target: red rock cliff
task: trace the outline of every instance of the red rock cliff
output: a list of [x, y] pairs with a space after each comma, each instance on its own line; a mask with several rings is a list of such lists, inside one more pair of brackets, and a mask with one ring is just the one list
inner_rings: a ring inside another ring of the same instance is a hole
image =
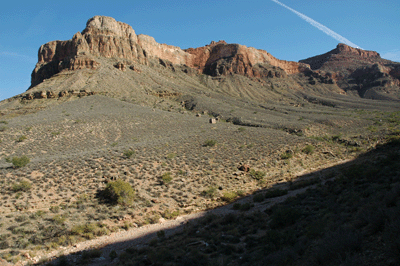
[[88, 20], [84, 30], [75, 34], [71, 40], [63, 41], [52, 41], [41, 46], [38, 53], [38, 62], [32, 74], [32, 87], [64, 69], [72, 70], [86, 68], [94, 69], [98, 67], [97, 57], [116, 58], [138, 62], [143, 64], [147, 62], [148, 58], [158, 58], [169, 61], [174, 64], [183, 64], [196, 69], [202, 73], [215, 75], [238, 74], [258, 77], [264, 75], [253, 68], [258, 64], [268, 64], [281, 68], [288, 74], [297, 73], [308, 67], [304, 64], [277, 59], [265, 51], [237, 44], [228, 44], [224, 41], [216, 42], [199, 48], [183, 50], [178, 47], [157, 43], [152, 37], [144, 35], [136, 35], [135, 31], [127, 24], [117, 21], [110, 17], [96, 16]]

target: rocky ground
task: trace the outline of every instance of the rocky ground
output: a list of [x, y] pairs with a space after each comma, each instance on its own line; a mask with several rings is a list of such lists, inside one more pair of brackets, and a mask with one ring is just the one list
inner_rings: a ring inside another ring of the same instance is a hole
[[[158, 223], [184, 215], [212, 209], [263, 189], [267, 189], [281, 183], [293, 182], [302, 174], [351, 159], [385, 141], [392, 134], [399, 134], [399, 113], [376, 109], [362, 110], [341, 109], [316, 105], [294, 107], [289, 104], [267, 109], [262, 107], [234, 108], [235, 115], [242, 118], [239, 122], [220, 119], [214, 124], [210, 123], [211, 116], [206, 112], [201, 113], [173, 107], [163, 110], [97, 95], [69, 100], [40, 110], [38, 101], [30, 114], [19, 116], [17, 112], [5, 114], [0, 122], [1, 158], [0, 246], [3, 259], [15, 263], [23, 259], [33, 262], [46, 261], [49, 253], [59, 255], [66, 251], [65, 247], [72, 246], [82, 241], [117, 232], [121, 235], [126, 230]], [[109, 205], [99, 195], [109, 181], [120, 179], [129, 182], [137, 192], [133, 206]], [[26, 166], [18, 168], [9, 162], [12, 158], [26, 156], [31, 160]], [[247, 165], [249, 172], [239, 170], [240, 165]], [[257, 120], [259, 125], [251, 125]]]

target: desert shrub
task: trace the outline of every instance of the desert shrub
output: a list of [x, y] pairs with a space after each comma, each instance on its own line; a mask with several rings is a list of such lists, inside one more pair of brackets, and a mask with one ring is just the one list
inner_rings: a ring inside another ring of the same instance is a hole
[[11, 159], [7, 158], [6, 161], [12, 163], [15, 168], [18, 168], [26, 166], [30, 161], [30, 159], [26, 156], [25, 155], [21, 157], [14, 157]]
[[272, 198], [282, 196], [288, 194], [288, 191], [287, 190], [277, 189], [270, 189], [272, 190], [268, 190], [264, 195], [265, 198]]
[[23, 180], [25, 181], [17, 182], [19, 183], [14, 183], [11, 188], [13, 192], [24, 191], [24, 192], [29, 191], [31, 187], [31, 183], [27, 181]]
[[248, 202], [243, 204], [238, 203], [234, 203], [233, 208], [234, 210], [247, 211], [251, 209], [254, 205], [254, 204]]
[[129, 183], [122, 180], [119, 180], [115, 181], [109, 182], [104, 190], [101, 194], [105, 199], [109, 200], [112, 204], [130, 205], [132, 204], [135, 196], [135, 192], [131, 185]]
[[224, 192], [222, 197], [220, 198], [223, 200], [229, 203], [229, 202], [233, 202], [237, 197], [237, 193], [233, 191], [226, 191], [228, 192]]
[[256, 194], [253, 196], [253, 201], [256, 202], [261, 202], [265, 199], [264, 194], [260, 193]]
[[288, 151], [286, 152], [281, 154], [281, 156], [280, 156], [282, 160], [289, 159], [291, 159], [293, 157], [293, 153], [292, 152], [288, 152]]
[[123, 155], [127, 158], [129, 158], [133, 156], [135, 152], [132, 150], [125, 150], [123, 153]]
[[0, 126], [0, 132], [3, 132], [7, 130], [7, 127], [5, 126]]
[[112, 250], [109, 254], [109, 256], [111, 260], [112, 261], [118, 257], [118, 255], [116, 251], [114, 250]]
[[157, 237], [160, 238], [164, 238], [165, 236], [165, 231], [163, 230], [157, 232]]
[[250, 169], [249, 173], [251, 177], [257, 180], [261, 180], [265, 177], [266, 173], [261, 171], [257, 171], [253, 169]]
[[179, 210], [178, 210], [171, 212], [168, 210], [166, 210], [162, 215], [163, 217], [167, 219], [171, 219], [176, 218], [180, 214]]
[[216, 196], [217, 188], [215, 187], [209, 187], [208, 189], [204, 190], [201, 194], [206, 197], [210, 198], [214, 198]]
[[318, 183], [321, 180], [318, 178], [312, 178], [310, 179], [301, 180], [291, 183], [290, 185], [290, 189], [293, 190], [302, 188], [310, 186]]
[[237, 193], [239, 197], [241, 197], [245, 196], [246, 192], [245, 194], [245, 191], [241, 190], [237, 190], [236, 193]]
[[57, 205], [54, 205], [50, 207], [49, 210], [54, 213], [58, 213], [60, 209], [61, 208]]
[[315, 149], [313, 145], [307, 145], [302, 151], [305, 153], [310, 155], [313, 154], [314, 150]]
[[292, 208], [284, 206], [276, 206], [273, 210], [273, 212], [271, 218], [270, 227], [273, 229], [280, 228], [294, 224], [299, 218], [301, 214], [299, 210]]
[[100, 236], [109, 234], [110, 230], [103, 224], [97, 223], [87, 223], [89, 224], [84, 224], [76, 225], [71, 228], [69, 233], [72, 235], [75, 235], [83, 237], [87, 239], [92, 239], [96, 236]]
[[172, 180], [171, 172], [167, 172], [165, 173], [161, 176], [163, 184], [167, 184], [171, 182]]
[[57, 265], [60, 266], [65, 266], [70, 265], [70, 264], [66, 256], [65, 255], [61, 256], [58, 260]]
[[66, 218], [64, 215], [55, 215], [54, 217], [53, 215], [52, 221], [56, 223], [57, 224], [63, 224], [65, 222]]
[[214, 140], [206, 140], [203, 145], [203, 146], [208, 147], [212, 147], [216, 145], [216, 141]]
[[22, 142], [28, 138], [24, 135], [20, 136], [16, 141], [18, 142]]
[[166, 158], [168, 159], [172, 159], [176, 157], [178, 155], [175, 153], [171, 153], [167, 155]]
[[82, 252], [81, 258], [82, 262], [86, 262], [90, 260], [96, 258], [98, 258], [102, 255], [102, 251], [99, 249], [94, 249], [92, 250], [86, 251], [86, 250]]

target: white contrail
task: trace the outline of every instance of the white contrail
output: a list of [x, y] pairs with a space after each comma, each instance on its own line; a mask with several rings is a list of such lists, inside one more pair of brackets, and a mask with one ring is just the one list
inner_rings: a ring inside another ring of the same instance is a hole
[[277, 0], [271, 0], [274, 2], [278, 4], [291, 11], [310, 24], [318, 29], [342, 43], [344, 43], [348, 45], [353, 47], [362, 49], [357, 45], [335, 32], [325, 26], [305, 15], [289, 7], [282, 3]]

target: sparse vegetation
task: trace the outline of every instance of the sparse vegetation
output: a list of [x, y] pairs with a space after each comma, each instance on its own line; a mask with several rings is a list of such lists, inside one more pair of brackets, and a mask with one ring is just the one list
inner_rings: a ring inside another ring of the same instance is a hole
[[29, 181], [24, 180], [20, 182], [18, 182], [13, 184], [11, 189], [12, 189], [13, 192], [17, 192], [21, 191], [26, 192], [30, 190], [32, 185], [31, 184]]
[[234, 201], [237, 197], [238, 196], [236, 192], [232, 191], [226, 191], [224, 192], [223, 193], [223, 197], [222, 195], [221, 199], [229, 203]]
[[[209, 124], [206, 117], [194, 117], [198, 110], [182, 109], [178, 98], [158, 97], [151, 104], [154, 110], [143, 107], [153, 97], [150, 93], [143, 98], [138, 94], [121, 103], [116, 92], [112, 100], [106, 95], [80, 98], [78, 102], [72, 97], [55, 101], [50, 113], [45, 106], [47, 99], [35, 100], [18, 110], [0, 110], [8, 123], [0, 123], [6, 130], [0, 132], [0, 198], [0, 248], [9, 261], [23, 260], [28, 249], [45, 259], [46, 252], [107, 234], [152, 224], [171, 219], [167, 223], [180, 223], [176, 217], [205, 210], [208, 216], [190, 221], [173, 234], [168, 230], [153, 235], [151, 242], [122, 253], [116, 244], [114, 256], [104, 253], [100, 261], [131, 265], [152, 264], [199, 265], [333, 265], [396, 264], [397, 235], [398, 179], [399, 114], [386, 111], [370, 111], [381, 106], [372, 102], [371, 109], [353, 113], [344, 107], [334, 108], [310, 102], [279, 102], [259, 104], [247, 99], [228, 106], [224, 103], [213, 109], [214, 99], [198, 95], [197, 109], [205, 106], [225, 119], [216, 124]], [[27, 164], [12, 165], [12, 157], [25, 155], [33, 160]], [[271, 79], [274, 88], [265, 92], [272, 97], [284, 88], [279, 86], [280, 79]], [[22, 112], [35, 112], [38, 105], [45, 108], [26, 119]], [[214, 77], [219, 83], [234, 84], [231, 75], [224, 80]], [[17, 188], [23, 180], [31, 184], [30, 188]], [[221, 210], [231, 214], [222, 216], [218, 207], [231, 204]], [[176, 78], [177, 91], [186, 94]], [[16, 143], [21, 134], [26, 134], [26, 140]], [[74, 259], [70, 263], [88, 263], [78, 258]], [[384, 152], [372, 153], [377, 145], [378, 150], [389, 148]], [[228, 111], [235, 108], [235, 120]], [[112, 182], [126, 182], [120, 187]], [[207, 95], [207, 86], [201, 86]], [[332, 169], [323, 170], [330, 164]]]
[[314, 153], [315, 147], [312, 145], [307, 145], [302, 151], [306, 154], [310, 155]]
[[293, 158], [293, 152], [289, 151], [285, 151], [287, 152], [282, 153], [280, 157], [282, 160], [285, 160]]
[[131, 185], [129, 183], [122, 180], [119, 180], [115, 181], [109, 182], [104, 190], [101, 194], [105, 199], [109, 200], [110, 203], [117, 204], [126, 205], [128, 206], [132, 204], [135, 197], [135, 192]]
[[214, 140], [206, 140], [203, 145], [203, 146], [207, 147], [211, 147], [215, 146], [217, 142]]
[[22, 142], [28, 138], [24, 135], [20, 136], [16, 141], [18, 142]]
[[249, 174], [252, 178], [257, 180], [261, 180], [265, 177], [266, 173], [262, 171], [257, 171], [253, 169], [250, 169]]
[[132, 150], [125, 150], [123, 153], [123, 154], [126, 158], [130, 158], [136, 153]]
[[168, 184], [172, 181], [173, 177], [172, 179], [172, 174], [171, 172], [167, 172], [165, 173], [161, 176], [161, 177], [163, 184], [167, 185]]
[[271, 198], [278, 197], [288, 194], [288, 191], [284, 189], [269, 189], [264, 195], [264, 196], [266, 199]]
[[18, 157], [16, 156], [10, 159], [6, 159], [6, 161], [12, 163], [15, 168], [20, 168], [26, 166], [30, 161], [30, 160], [27, 156], [23, 155], [25, 156]]
[[204, 190], [201, 194], [206, 197], [213, 199], [215, 197], [218, 190], [217, 187], [209, 187], [208, 189]]

